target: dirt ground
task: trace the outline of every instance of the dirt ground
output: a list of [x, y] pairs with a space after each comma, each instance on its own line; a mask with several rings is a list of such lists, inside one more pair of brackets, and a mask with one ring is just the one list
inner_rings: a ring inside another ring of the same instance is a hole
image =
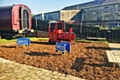
[[22, 46], [18, 47], [17, 44], [11, 45], [1, 45], [0, 48], [0, 57], [13, 61], [18, 62], [24, 64], [35, 66], [35, 67], [47, 69], [53, 71], [57, 71], [61, 73], [70, 74], [74, 76], [75, 76], [89, 80], [120, 80], [120, 67], [119, 69], [117, 65], [116, 68], [112, 68], [113, 64], [108, 62], [107, 56], [106, 54], [106, 50], [110, 50], [110, 49], [107, 44], [103, 43], [76, 43], [76, 44], [71, 46], [71, 53], [67, 53], [67, 52], [63, 55], [62, 56], [61, 52], [55, 52], [55, 45], [48, 44], [47, 42], [32, 42], [29, 47], [25, 46]]

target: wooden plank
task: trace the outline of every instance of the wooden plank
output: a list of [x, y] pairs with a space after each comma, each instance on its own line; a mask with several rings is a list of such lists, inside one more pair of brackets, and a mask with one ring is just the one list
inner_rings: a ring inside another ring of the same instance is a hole
[[115, 56], [112, 51], [110, 53], [114, 63], [117, 63], [117, 60]]
[[112, 51], [112, 53], [115, 58], [117, 63], [120, 63], [120, 58], [117, 52], [113, 51], [115, 52]]
[[111, 51], [106, 51], [107, 53], [107, 55], [109, 62], [120, 63], [120, 59], [119, 55], [115, 52]]
[[109, 63], [110, 62], [114, 62], [112, 56], [111, 57], [111, 52], [110, 51], [106, 51]]
[[106, 40], [106, 38], [94, 37], [87, 37], [87, 39], [91, 39], [102, 40]]

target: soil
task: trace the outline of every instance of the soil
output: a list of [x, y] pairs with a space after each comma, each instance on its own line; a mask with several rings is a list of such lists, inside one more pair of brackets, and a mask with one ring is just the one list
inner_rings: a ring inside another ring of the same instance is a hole
[[115, 68], [113, 68], [113, 64], [108, 62], [108, 59], [106, 54], [106, 50], [110, 50], [109, 46], [107, 44], [103, 43], [76, 43], [76, 44], [71, 46], [71, 53], [65, 52], [65, 54], [63, 54], [59, 51], [60, 52], [54, 52], [56, 51], [55, 46], [54, 44], [48, 44], [48, 42], [41, 42], [35, 41], [37, 42], [33, 42], [28, 46], [23, 46], [25, 45], [19, 46], [16, 45], [18, 44], [8, 45], [1, 45], [0, 48], [0, 57], [13, 61], [20, 63], [34, 66], [40, 68], [42, 68], [53, 71], [57, 71], [61, 73], [68, 74], [78, 77], [83, 78], [89, 80], [119, 80], [120, 78], [120, 67], [119, 69], [117, 65], [116, 66]]

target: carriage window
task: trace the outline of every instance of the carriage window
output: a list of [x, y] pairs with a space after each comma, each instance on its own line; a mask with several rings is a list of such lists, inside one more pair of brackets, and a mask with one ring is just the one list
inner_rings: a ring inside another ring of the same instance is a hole
[[50, 26], [50, 31], [53, 32], [55, 25], [55, 23], [51, 23]]
[[61, 29], [62, 29], [62, 23], [58, 23], [58, 30]]

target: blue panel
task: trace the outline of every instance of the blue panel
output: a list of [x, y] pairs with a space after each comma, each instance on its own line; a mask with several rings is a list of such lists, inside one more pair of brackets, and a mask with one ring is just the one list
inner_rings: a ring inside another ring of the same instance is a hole
[[21, 46], [19, 45], [24, 44], [26, 46], [30, 45], [30, 39], [28, 38], [18, 38], [17, 41], [18, 46]]
[[59, 49], [64, 55], [65, 50], [69, 51], [67, 52], [70, 53], [71, 47], [70, 43], [66, 42], [56, 42], [56, 53]]

